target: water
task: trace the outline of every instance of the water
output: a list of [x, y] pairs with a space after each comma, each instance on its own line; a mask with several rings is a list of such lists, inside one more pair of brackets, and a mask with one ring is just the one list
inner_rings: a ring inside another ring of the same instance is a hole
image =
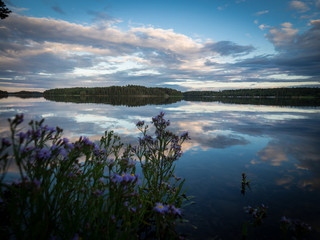
[[[81, 136], [87, 136], [92, 140], [97, 140], [103, 135], [105, 130], [113, 130], [121, 136], [123, 142], [136, 143], [139, 133], [135, 126], [136, 121], [143, 120], [148, 122], [162, 110], [166, 113], [165, 117], [171, 121], [171, 131], [178, 133], [189, 131], [192, 140], [183, 145], [184, 155], [177, 163], [176, 174], [187, 179], [188, 195], [194, 196], [195, 204], [185, 208], [183, 214], [189, 222], [179, 225], [178, 229], [192, 239], [241, 239], [242, 223], [251, 218], [242, 208], [246, 205], [257, 206], [262, 203], [268, 206], [267, 217], [262, 226], [255, 228], [248, 226], [249, 239], [281, 239], [280, 218], [285, 215], [290, 218], [300, 219], [312, 226], [313, 231], [306, 239], [320, 239], [320, 231], [320, 107], [288, 107], [242, 104], [226, 104], [215, 102], [202, 102], [182, 101], [165, 105], [149, 105], [136, 107], [114, 106], [106, 104], [53, 102], [40, 98], [23, 99], [14, 97], [0, 99], [0, 136], [4, 137], [9, 135], [7, 119], [12, 117], [17, 113], [24, 113], [26, 121], [45, 119], [48, 126], [58, 126], [64, 129], [64, 136], [74, 140]], [[241, 175], [244, 171], [251, 181], [251, 190], [247, 190], [245, 195], [241, 195]]]

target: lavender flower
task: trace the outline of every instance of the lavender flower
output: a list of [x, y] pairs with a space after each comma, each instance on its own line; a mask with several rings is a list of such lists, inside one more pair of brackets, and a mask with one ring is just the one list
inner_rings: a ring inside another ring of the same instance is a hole
[[152, 209], [155, 211], [161, 214], [164, 214], [168, 212], [168, 208], [165, 204], [164, 206], [163, 204], [158, 202], [157, 204], [156, 202], [156, 206]]
[[7, 146], [7, 147], [11, 146], [11, 145], [10, 141], [5, 138], [2, 138], [2, 146]]
[[188, 131], [186, 131], [181, 134], [181, 138], [184, 140], [190, 140], [191, 139], [189, 135]]
[[22, 143], [23, 143], [23, 142], [27, 137], [27, 133], [20, 132], [16, 135], [19, 137], [19, 142]]
[[181, 212], [180, 209], [176, 208], [174, 205], [170, 205], [169, 207], [170, 213], [173, 213], [171, 214], [181, 216]]
[[126, 183], [133, 182], [138, 179], [138, 175], [134, 175], [132, 172], [132, 174], [126, 173], [121, 174], [123, 175], [114, 174], [112, 178], [112, 181], [116, 183], [123, 183], [121, 182]]
[[46, 160], [50, 158], [51, 154], [51, 151], [48, 149], [42, 149], [38, 152], [38, 156], [41, 160], [42, 159]]
[[88, 139], [90, 138], [84, 137], [83, 136], [82, 142], [86, 145], [91, 146], [93, 143]]
[[41, 181], [37, 179], [34, 179], [33, 182], [37, 188], [39, 188], [41, 184]]
[[97, 190], [93, 192], [93, 196], [94, 195], [98, 197], [103, 195], [103, 191], [99, 190]]
[[77, 240], [82, 239], [80, 238], [78, 233], [76, 233], [72, 240]]
[[143, 121], [138, 121], [136, 124], [137, 127], [141, 127], [146, 123]]
[[103, 184], [104, 184], [104, 178], [102, 176], [101, 179], [100, 177], [98, 181]]

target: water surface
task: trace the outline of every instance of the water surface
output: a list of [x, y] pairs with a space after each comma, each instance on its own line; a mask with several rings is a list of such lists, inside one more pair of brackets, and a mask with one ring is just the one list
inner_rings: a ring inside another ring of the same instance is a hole
[[[137, 121], [142, 120], [148, 122], [162, 110], [166, 113], [165, 117], [171, 121], [171, 130], [177, 133], [189, 131], [192, 140], [183, 145], [184, 155], [177, 163], [176, 174], [187, 179], [188, 195], [193, 195], [196, 203], [184, 209], [183, 214], [189, 222], [179, 227], [179, 231], [183, 231], [192, 239], [240, 239], [243, 222], [251, 218], [242, 208], [248, 205], [257, 206], [263, 203], [268, 206], [268, 215], [263, 225], [257, 229], [249, 228], [251, 239], [282, 239], [279, 221], [282, 216], [303, 220], [312, 226], [314, 232], [306, 239], [320, 239], [320, 231], [320, 107], [304, 107], [274, 106], [247, 104], [234, 104], [230, 103], [181, 101], [170, 104], [148, 105], [136, 107], [116, 106], [107, 104], [54, 102], [39, 98], [22, 99], [15, 97], [0, 99], [0, 137], [9, 136], [7, 119], [12, 117], [17, 113], [24, 113], [26, 121], [45, 119], [48, 126], [58, 126], [64, 129], [64, 136], [74, 140], [81, 136], [89, 136], [91, 140], [97, 140], [103, 135], [105, 130], [113, 130], [121, 136], [123, 142], [136, 143], [139, 133], [135, 126]], [[243, 196], [241, 192], [241, 175], [244, 171], [251, 181], [251, 189]]]

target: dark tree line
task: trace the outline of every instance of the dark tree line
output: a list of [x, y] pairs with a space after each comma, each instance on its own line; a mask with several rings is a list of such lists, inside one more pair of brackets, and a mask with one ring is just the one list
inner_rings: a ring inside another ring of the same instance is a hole
[[189, 91], [183, 93], [184, 97], [274, 97], [278, 98], [287, 97], [309, 97], [320, 98], [320, 88], [271, 88], [269, 89], [240, 89], [234, 90], [212, 91]]
[[165, 97], [174, 96], [181, 97], [183, 93], [177, 90], [168, 88], [152, 87], [147, 87], [135, 85], [129, 85], [127, 86], [121, 86], [101, 87], [85, 88], [81, 87], [71, 88], [60, 88], [47, 90], [43, 93], [45, 97], [54, 95], [69, 96], [154, 96]]

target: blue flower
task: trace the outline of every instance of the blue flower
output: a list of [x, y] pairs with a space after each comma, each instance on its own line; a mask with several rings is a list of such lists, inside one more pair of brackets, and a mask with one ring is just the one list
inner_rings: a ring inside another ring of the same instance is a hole
[[50, 158], [51, 154], [51, 151], [48, 149], [42, 149], [38, 152], [38, 156], [41, 160], [42, 159], [46, 160]]
[[168, 212], [168, 208], [165, 204], [164, 206], [163, 204], [158, 202], [157, 204], [156, 202], [156, 206], [152, 209], [155, 211], [161, 213], [159, 214], [164, 214]]

